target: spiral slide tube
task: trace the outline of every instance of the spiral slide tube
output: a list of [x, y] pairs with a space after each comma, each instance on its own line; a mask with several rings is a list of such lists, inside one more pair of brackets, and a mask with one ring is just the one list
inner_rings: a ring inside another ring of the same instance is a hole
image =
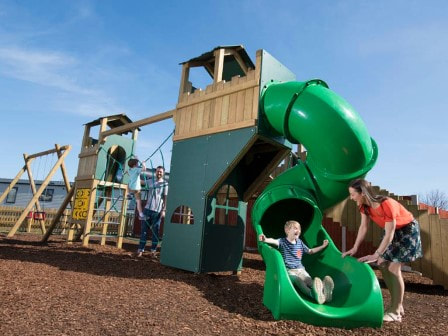
[[307, 159], [283, 173], [271, 182], [255, 202], [252, 214], [253, 224], [257, 236], [262, 233], [270, 237], [281, 237], [285, 235], [283, 226], [286, 220], [298, 220], [303, 228], [301, 237], [308, 246], [313, 247], [321, 244], [323, 239], [327, 239], [331, 242], [326, 249], [313, 255], [307, 255], [303, 260], [305, 266], [312, 277], [329, 275], [334, 279], [335, 285], [332, 302], [319, 305], [294, 288], [290, 280], [279, 251], [265, 243], [258, 242], [258, 247], [266, 265], [266, 274], [263, 301], [276, 319], [292, 319], [315, 325], [348, 328], [363, 327], [378, 327], [382, 326], [383, 310], [383, 302], [379, 284], [374, 273], [368, 265], [358, 262], [355, 258], [349, 257], [343, 258], [322, 225], [323, 211], [343, 200], [347, 195], [347, 185], [352, 179], [365, 176], [375, 163], [377, 156], [377, 148], [375, 142], [371, 139], [361, 118], [348, 103], [329, 89], [326, 83], [319, 79], [306, 82], [269, 83], [262, 94], [261, 105], [265, 119], [270, 126], [273, 133], [285, 136], [290, 142], [303, 144], [308, 152]]

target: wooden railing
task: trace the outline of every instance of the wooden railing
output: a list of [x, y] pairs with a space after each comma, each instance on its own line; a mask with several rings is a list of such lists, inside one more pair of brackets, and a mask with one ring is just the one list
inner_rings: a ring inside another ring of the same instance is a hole
[[185, 93], [180, 97], [174, 117], [176, 128], [174, 140], [178, 140], [252, 126], [256, 125], [256, 121], [258, 117], [259, 81], [259, 73], [255, 70], [250, 70], [245, 77], [234, 76], [229, 82], [223, 81], [209, 85], [205, 91], [198, 90], [193, 93]]
[[[24, 209], [23, 207], [0, 206], [0, 232], [9, 232], [10, 230], [18, 220]], [[40, 225], [38, 221], [31, 218], [26, 218], [21, 225], [19, 231], [24, 232], [41, 233]], [[54, 234], [65, 234], [68, 227], [68, 220], [71, 213], [71, 209], [66, 209], [63, 214], [53, 233]], [[119, 221], [119, 213], [111, 212], [108, 219], [108, 224], [106, 235], [116, 235], [117, 233]], [[92, 234], [102, 234], [104, 213], [103, 211], [98, 211], [95, 215], [92, 222]], [[59, 209], [45, 209], [45, 227], [48, 229], [52, 221], [58, 210]], [[132, 232], [133, 220], [126, 220], [125, 236], [131, 236]], [[129, 219], [133, 219], [133, 214], [129, 214]]]

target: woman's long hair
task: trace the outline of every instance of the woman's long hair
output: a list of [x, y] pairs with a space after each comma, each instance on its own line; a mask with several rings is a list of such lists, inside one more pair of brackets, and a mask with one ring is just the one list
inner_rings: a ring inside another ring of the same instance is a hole
[[370, 205], [374, 202], [381, 203], [388, 198], [387, 196], [376, 194], [373, 191], [369, 182], [363, 179], [356, 179], [352, 181], [351, 181], [349, 185], [349, 187], [353, 188], [354, 189], [358, 192], [363, 194], [370, 204], [366, 206], [372, 206]]

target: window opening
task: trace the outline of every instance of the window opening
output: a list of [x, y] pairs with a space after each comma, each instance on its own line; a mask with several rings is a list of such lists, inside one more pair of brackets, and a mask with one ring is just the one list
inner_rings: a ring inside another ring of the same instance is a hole
[[5, 203], [12, 204], [16, 202], [16, 200], [18, 189], [17, 187], [13, 187], [9, 192], [6, 199]]
[[223, 185], [218, 191], [216, 195], [216, 199], [215, 214], [214, 224], [221, 225], [236, 226], [238, 221], [238, 210], [239, 202], [238, 195], [234, 187], [230, 185]]
[[194, 217], [193, 212], [191, 208], [185, 205], [182, 205], [177, 207], [172, 215], [171, 219], [171, 223], [183, 224], [187, 224], [191, 225], [194, 224]]

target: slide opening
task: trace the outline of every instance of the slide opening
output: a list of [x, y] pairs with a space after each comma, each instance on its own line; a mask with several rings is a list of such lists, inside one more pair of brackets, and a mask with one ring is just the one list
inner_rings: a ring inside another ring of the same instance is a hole
[[314, 207], [304, 200], [296, 199], [284, 199], [273, 204], [266, 210], [260, 222], [260, 225], [264, 234], [269, 237], [276, 238], [285, 237], [284, 225], [287, 220], [297, 220], [301, 225], [302, 231], [302, 235], [306, 232], [314, 216]]

